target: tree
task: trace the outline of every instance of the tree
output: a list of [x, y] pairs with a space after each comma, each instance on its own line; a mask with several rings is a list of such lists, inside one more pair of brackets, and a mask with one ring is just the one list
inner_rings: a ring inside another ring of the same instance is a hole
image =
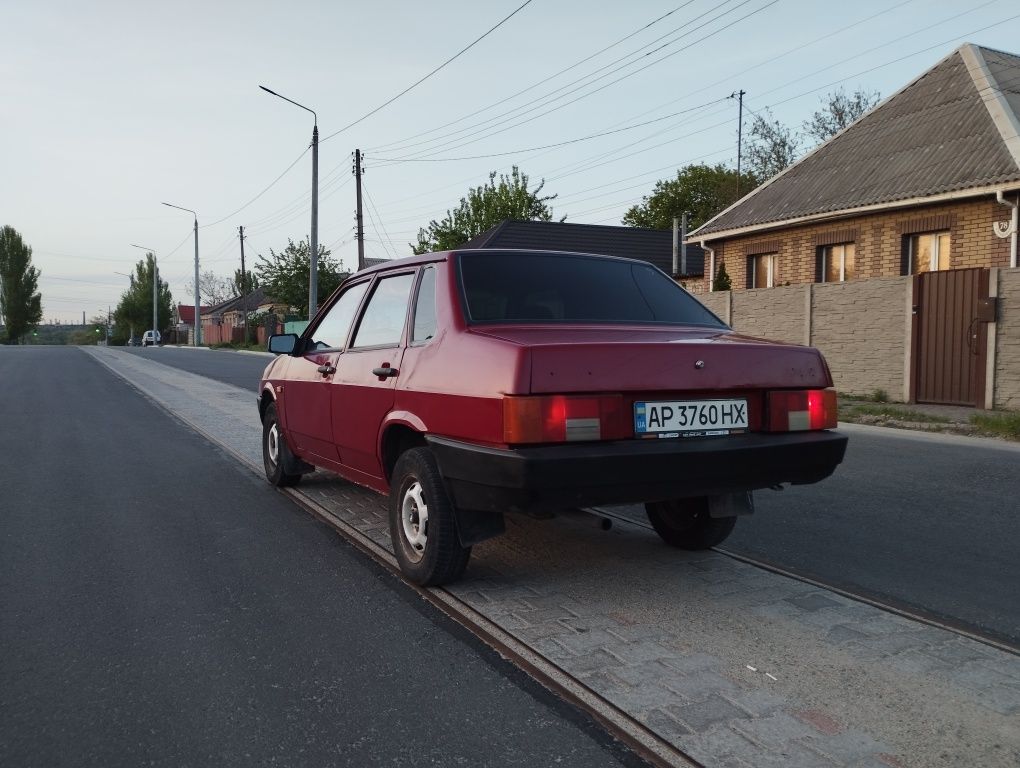
[[418, 254], [455, 248], [505, 219], [522, 220], [549, 221], [553, 218], [552, 208], [547, 204], [557, 196], [541, 196], [544, 180], [533, 190], [528, 189], [529, 178], [514, 165], [510, 175], [500, 174], [498, 186], [496, 182], [496, 171], [489, 173], [489, 183], [469, 190], [456, 209], [448, 210], [443, 221], [432, 220], [427, 229], [419, 229], [417, 245], [411, 244], [414, 253]]
[[[255, 266], [256, 279], [275, 300], [297, 308], [306, 316], [308, 315], [309, 295], [310, 255], [308, 240], [302, 240], [296, 244], [288, 238], [288, 246], [278, 253], [270, 249], [270, 256], [258, 255], [258, 262]], [[319, 299], [323, 299], [329, 296], [349, 273], [344, 270], [343, 262], [332, 259], [329, 252], [320, 244], [317, 265]]]
[[[216, 306], [236, 296], [231, 279], [218, 277], [212, 270], [207, 270], [200, 273], [199, 278], [199, 290], [200, 304], [206, 306]], [[194, 296], [194, 280], [186, 282], [187, 295]]]
[[235, 270], [231, 287], [232, 295], [238, 297], [249, 294], [260, 287], [260, 282], [256, 273], [252, 270], [247, 270], [242, 279], [242, 273], [240, 269]]
[[799, 136], [772, 116], [771, 111], [765, 108], [765, 115], [757, 114], [749, 132], [750, 138], [746, 154], [750, 171], [757, 178], [764, 181], [779, 173], [793, 163], [797, 156], [800, 144]]
[[[712, 166], [697, 164], [679, 169], [675, 178], [656, 182], [652, 195], [644, 197], [642, 203], [631, 208], [624, 215], [622, 223], [629, 226], [657, 229], [671, 229], [673, 218], [687, 212], [690, 229], [697, 228], [738, 199], [737, 172], [719, 164]], [[757, 180], [751, 173], [742, 173], [739, 188], [745, 194], [757, 185]]]
[[725, 267], [725, 263], [721, 261], [719, 267], [713, 280], [712, 291], [726, 291], [731, 290], [731, 279]]
[[[121, 341], [126, 338], [124, 331], [133, 332], [151, 328], [153, 313], [153, 281], [155, 274], [154, 256], [150, 251], [142, 261], [138, 262], [128, 290], [124, 292], [114, 314], [117, 330], [114, 341]], [[172, 297], [166, 282], [159, 278], [157, 292], [157, 328], [161, 333], [169, 327], [171, 318]]]
[[819, 143], [823, 143], [847, 127], [875, 106], [880, 99], [879, 91], [869, 92], [859, 88], [849, 95], [842, 87], [838, 90], [830, 93], [822, 99], [822, 108], [816, 111], [811, 119], [803, 123], [804, 132], [815, 139]]
[[24, 243], [20, 234], [10, 226], [0, 227], [0, 321], [5, 327], [4, 344], [17, 344], [20, 338], [40, 322], [42, 318], [41, 295], [38, 291], [39, 270], [31, 265], [32, 248]]

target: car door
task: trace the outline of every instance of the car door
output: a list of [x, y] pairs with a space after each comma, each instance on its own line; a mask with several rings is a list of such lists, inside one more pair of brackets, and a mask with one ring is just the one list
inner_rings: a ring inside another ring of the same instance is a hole
[[348, 347], [338, 361], [331, 388], [333, 437], [339, 449], [341, 463], [348, 469], [376, 478], [383, 477], [377, 450], [381, 424], [393, 406], [405, 342], [405, 329], [409, 299], [415, 276], [414, 270], [381, 276], [376, 282], [362, 312]]
[[367, 280], [348, 286], [314, 327], [302, 337], [307, 349], [304, 354], [289, 361], [282, 399], [288, 432], [295, 444], [295, 448], [334, 463], [339, 462], [339, 454], [333, 439], [330, 388], [353, 322], [371, 281]]

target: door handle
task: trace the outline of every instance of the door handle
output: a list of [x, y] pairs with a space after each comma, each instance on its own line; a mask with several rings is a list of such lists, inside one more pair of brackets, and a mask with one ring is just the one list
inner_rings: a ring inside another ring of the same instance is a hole
[[387, 366], [375, 368], [372, 370], [372, 374], [382, 379], [395, 376], [399, 373], [398, 368], [394, 368], [387, 365]]
[[326, 375], [330, 375], [336, 372], [336, 367], [329, 364], [326, 364], [318, 366], [317, 371], [325, 376]]

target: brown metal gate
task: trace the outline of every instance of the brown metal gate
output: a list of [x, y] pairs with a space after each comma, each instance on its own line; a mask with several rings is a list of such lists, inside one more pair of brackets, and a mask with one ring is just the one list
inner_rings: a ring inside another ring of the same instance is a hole
[[913, 289], [913, 371], [911, 387], [911, 399], [917, 402], [962, 405], [984, 407], [987, 330], [984, 311], [989, 293], [989, 269], [960, 269], [925, 273], [914, 277]]

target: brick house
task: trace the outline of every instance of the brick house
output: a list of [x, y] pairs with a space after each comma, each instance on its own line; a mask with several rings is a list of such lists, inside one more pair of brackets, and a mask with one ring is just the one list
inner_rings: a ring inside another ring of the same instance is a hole
[[837, 135], [691, 233], [689, 238], [705, 247], [709, 276], [724, 262], [734, 290], [703, 295], [701, 300], [740, 332], [818, 346], [826, 354], [837, 388], [844, 393], [883, 393], [896, 400], [1020, 408], [1020, 271], [1017, 267], [1017, 224], [1020, 194], [1020, 57], [966, 43]]
[[[707, 249], [712, 269], [724, 262], [735, 290], [807, 283], [833, 282], [974, 267], [1017, 267], [1016, 215], [1020, 188], [1020, 57], [966, 43], [837, 135], [690, 234], [689, 238]], [[1010, 237], [1002, 237], [1012, 219], [1014, 231]]]

